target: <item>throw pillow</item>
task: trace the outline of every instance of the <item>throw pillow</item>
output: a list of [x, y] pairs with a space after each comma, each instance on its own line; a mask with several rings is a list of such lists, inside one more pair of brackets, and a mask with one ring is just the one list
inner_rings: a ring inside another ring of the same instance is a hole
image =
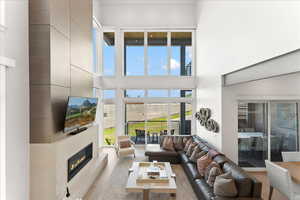
[[217, 176], [214, 185], [214, 193], [219, 196], [224, 197], [236, 197], [238, 193], [235, 183], [235, 181], [232, 177], [230, 172], [227, 173], [222, 175]]
[[185, 147], [186, 143], [190, 138], [185, 136], [184, 138], [183, 136], [183, 143]]
[[221, 175], [222, 173], [222, 171], [218, 163], [217, 163], [213, 161], [213, 162], [210, 163], [205, 170], [205, 180], [207, 181], [208, 185], [212, 187], [214, 184], [216, 176]]
[[199, 148], [194, 148], [194, 150], [192, 154], [189, 159], [190, 159], [191, 162], [196, 163], [198, 162], [196, 161], [207, 153], [206, 151], [202, 151], [198, 145], [197, 147]]
[[203, 176], [205, 175], [205, 170], [208, 165], [212, 162], [212, 160], [209, 156], [208, 154], [207, 154], [203, 156], [197, 160], [197, 168], [200, 175]]
[[207, 181], [207, 184], [211, 187], [213, 187], [217, 176], [221, 175], [223, 172], [220, 168], [216, 167], [213, 167], [210, 171]]
[[193, 152], [195, 147], [197, 146], [197, 142], [192, 142], [189, 146], [187, 152], [186, 150], [186, 154], [189, 158]]
[[168, 137], [164, 139], [162, 148], [169, 151], [175, 151], [173, 142], [172, 137]]
[[209, 155], [212, 159], [217, 156], [219, 155], [223, 155], [223, 154], [213, 149], [210, 149], [209, 151]]
[[127, 148], [131, 147], [131, 142], [128, 140], [122, 140], [120, 141], [119, 142], [120, 148]]
[[188, 149], [190, 144], [192, 143], [192, 138], [190, 138], [186, 143], [184, 148], [184, 152], [187, 152]]
[[182, 151], [184, 149], [183, 138], [180, 136], [176, 136], [175, 138], [174, 136], [173, 143], [174, 141], [174, 146], [177, 151]]

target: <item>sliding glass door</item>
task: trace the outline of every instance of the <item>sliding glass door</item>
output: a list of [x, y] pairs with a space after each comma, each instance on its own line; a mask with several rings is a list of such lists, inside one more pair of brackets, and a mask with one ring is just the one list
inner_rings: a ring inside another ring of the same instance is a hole
[[290, 151], [299, 151], [299, 133], [298, 120], [299, 122], [298, 113], [298, 103], [292, 102], [271, 102], [270, 105], [271, 119], [270, 126], [271, 124], [270, 130], [271, 130], [270, 134], [271, 134], [270, 138], [271, 142], [270, 141], [271, 147], [271, 161], [282, 161], [281, 152]]
[[267, 125], [268, 127], [267, 118], [267, 103], [263, 102], [254, 102], [250, 103], [246, 102], [240, 102], [238, 105], [238, 147], [239, 151], [238, 154], [239, 162], [239, 166], [244, 167], [264, 167], [264, 160], [267, 159], [268, 152], [268, 148], [267, 146], [268, 142], [268, 138]]
[[281, 153], [284, 151], [299, 151], [299, 103], [297, 102], [282, 101], [248, 102], [243, 101], [238, 103], [238, 154], [239, 166], [244, 167], [265, 167], [264, 160], [278, 161], [282, 161]]

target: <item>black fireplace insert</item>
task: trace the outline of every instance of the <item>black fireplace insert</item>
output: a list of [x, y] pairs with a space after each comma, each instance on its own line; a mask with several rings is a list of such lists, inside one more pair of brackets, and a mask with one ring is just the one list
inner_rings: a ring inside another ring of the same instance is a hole
[[86, 164], [92, 159], [93, 155], [93, 143], [91, 143], [68, 159], [68, 183]]

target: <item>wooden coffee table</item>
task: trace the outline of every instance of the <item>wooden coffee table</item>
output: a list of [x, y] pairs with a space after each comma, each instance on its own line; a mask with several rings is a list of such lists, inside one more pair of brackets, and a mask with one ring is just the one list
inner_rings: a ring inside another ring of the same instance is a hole
[[[136, 182], [139, 177], [140, 166], [140, 162], [134, 162], [132, 166], [129, 171], [128, 179], [126, 187], [126, 191], [129, 192], [142, 192], [143, 194], [143, 198], [144, 200], [148, 200], [149, 198], [149, 194], [150, 192], [155, 193], [168, 193], [172, 195], [176, 195], [177, 186], [176, 185], [175, 176], [173, 173], [170, 163], [166, 162], [164, 163], [165, 165], [165, 169], [168, 176], [169, 181], [160, 183], [156, 182], [149, 182], [141, 183], [140, 181]], [[145, 163], [147, 162], [143, 162], [141, 163]]]

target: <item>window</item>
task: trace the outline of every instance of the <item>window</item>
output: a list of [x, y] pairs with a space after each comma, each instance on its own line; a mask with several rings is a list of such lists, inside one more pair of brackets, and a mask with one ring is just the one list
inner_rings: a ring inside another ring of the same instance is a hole
[[148, 35], [148, 71], [149, 75], [168, 75], [168, 58], [167, 37], [167, 33], [165, 32], [149, 32]]
[[171, 46], [172, 54], [170, 64], [171, 75], [182, 76], [191, 76], [192, 72], [192, 33], [190, 32], [172, 32], [171, 35]]
[[149, 32], [124, 32], [124, 47], [123, 51], [124, 59], [124, 76], [164, 76], [168, 75], [175, 76], [192, 76], [192, 60], [193, 55], [192, 40], [192, 31], [180, 32], [157, 32], [151, 31]]
[[192, 104], [187, 102], [175, 103], [155, 103], [137, 102], [131, 103], [127, 102], [125, 111], [125, 118], [126, 127], [125, 134], [130, 136], [132, 140], [136, 142], [136, 144], [156, 144], [160, 142], [160, 136], [165, 135], [191, 135], [192, 108]]
[[152, 89], [154, 90], [148, 90], [148, 97], [155, 97], [153, 98], [157, 97], [155, 98], [164, 97], [168, 97], [168, 90], [163, 90], [159, 89], [161, 90], [157, 89], [156, 90]]
[[192, 90], [181, 90], [178, 89], [174, 90], [170, 90], [170, 97], [180, 97], [191, 98], [192, 96]]
[[125, 90], [125, 97], [132, 98], [141, 98], [145, 96], [145, 91], [143, 90]]
[[103, 35], [103, 75], [106, 76], [111, 76], [115, 75], [115, 33], [113, 32], [104, 32]]
[[125, 109], [125, 117], [126, 127], [125, 134], [131, 136], [131, 138], [135, 143], [136, 144], [145, 144], [145, 138], [146, 134], [145, 129], [145, 108], [143, 103], [127, 103]]
[[103, 90], [103, 99], [112, 99], [116, 97], [115, 90]]
[[103, 121], [103, 136], [104, 142], [103, 140], [104, 145], [113, 145], [115, 144], [116, 136], [116, 106], [115, 102], [116, 98], [116, 91], [114, 90], [103, 90], [102, 93], [102, 100], [103, 118], [102, 123]]
[[104, 113], [103, 120], [103, 125], [104, 133], [103, 131], [104, 139], [104, 144], [107, 145], [113, 145], [115, 144], [116, 136], [116, 126], [115, 128], [116, 122], [116, 108], [115, 104], [112, 104], [104, 103], [103, 108], [103, 115]]
[[124, 70], [125, 70], [124, 74], [128, 76], [141, 76], [145, 74], [144, 69], [145, 69], [144, 64], [144, 32], [125, 32], [124, 35]]

